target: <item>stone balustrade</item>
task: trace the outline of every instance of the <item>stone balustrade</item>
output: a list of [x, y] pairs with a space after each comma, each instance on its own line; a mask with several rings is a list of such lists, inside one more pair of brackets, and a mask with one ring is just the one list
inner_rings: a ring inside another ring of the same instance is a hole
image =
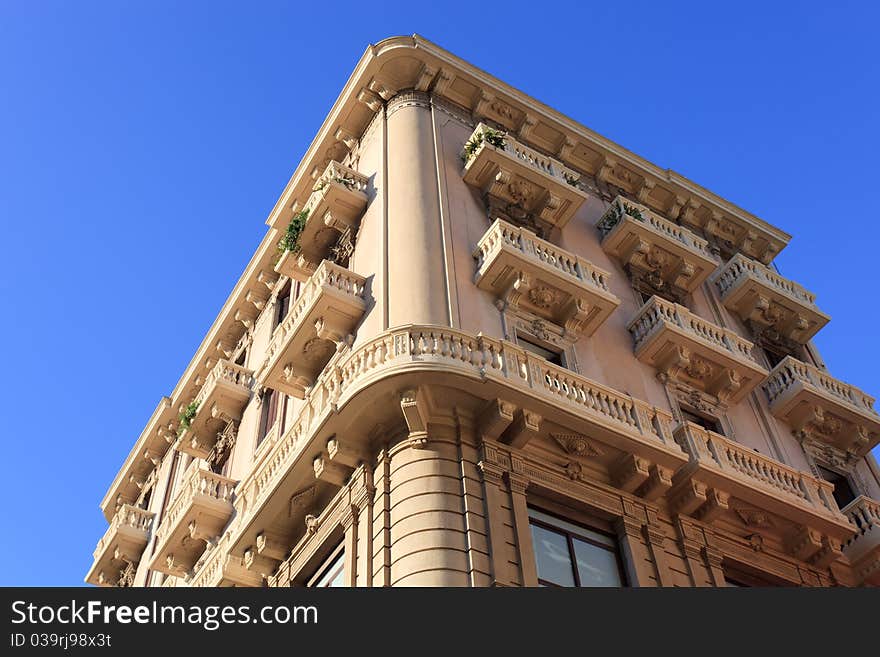
[[124, 571], [138, 563], [149, 538], [154, 517], [154, 513], [129, 504], [123, 504], [112, 519], [110, 525], [93, 552], [94, 563], [86, 577], [86, 582], [101, 586], [112, 586], [117, 585]]
[[755, 387], [768, 373], [752, 356], [752, 343], [733, 332], [698, 316], [684, 306], [653, 296], [639, 311], [627, 327], [634, 340], [634, 350], [638, 359], [654, 366], [665, 376], [680, 380], [731, 403], [737, 402]]
[[874, 398], [854, 386], [841, 381], [816, 367], [789, 356], [784, 359], [771, 371], [764, 385], [770, 405], [770, 412], [787, 423], [804, 438], [821, 441], [861, 457], [880, 442], [880, 416], [874, 408]]
[[716, 260], [709, 248], [708, 242], [687, 229], [661, 217], [644, 206], [617, 196], [596, 225], [601, 237], [603, 250], [620, 261], [629, 270], [632, 276], [648, 280], [659, 280], [685, 295], [699, 287], [716, 268]]
[[287, 315], [275, 329], [267, 351], [260, 378], [263, 384], [301, 398], [336, 350], [336, 345], [344, 341], [360, 320], [366, 308], [365, 277], [325, 259], [309, 279]]
[[305, 212], [305, 224], [300, 233], [294, 251], [286, 250], [281, 254], [275, 268], [276, 272], [304, 282], [312, 275], [323, 259], [328, 258], [345, 235], [355, 230], [368, 202], [367, 192], [369, 179], [355, 170], [332, 160], [317, 179], [312, 192], [298, 212]]
[[198, 461], [193, 461], [184, 476], [182, 484], [168, 508], [156, 532], [156, 548], [150, 568], [171, 575], [187, 577], [205, 548], [206, 542], [216, 540], [232, 515], [233, 508], [232, 504], [236, 481], [204, 469]]
[[849, 559], [861, 582], [880, 587], [880, 502], [869, 497], [861, 495], [843, 509], [843, 513], [850, 521], [856, 529], [856, 533], [844, 546], [844, 553]]
[[745, 321], [749, 321], [762, 328], [772, 327], [779, 334], [800, 344], [805, 344], [831, 319], [815, 305], [815, 295], [793, 281], [783, 277], [768, 267], [741, 254], [736, 254], [715, 274], [714, 281], [719, 291], [723, 305]]
[[549, 224], [561, 227], [565, 225], [578, 210], [588, 195], [576, 185], [581, 175], [553, 158], [525, 145], [509, 134], [499, 133], [480, 122], [475, 129], [468, 142], [473, 148], [467, 147], [463, 156], [465, 160], [463, 176], [465, 182], [476, 187], [505, 204], [513, 204], [524, 212], [533, 214]]
[[477, 262], [476, 284], [478, 288], [491, 292], [513, 307], [520, 307], [562, 326], [573, 335], [591, 335], [619, 305], [619, 299], [610, 292], [608, 285], [610, 274], [590, 262], [543, 239], [526, 229], [514, 226], [500, 219], [496, 219], [480, 240], [473, 254]]

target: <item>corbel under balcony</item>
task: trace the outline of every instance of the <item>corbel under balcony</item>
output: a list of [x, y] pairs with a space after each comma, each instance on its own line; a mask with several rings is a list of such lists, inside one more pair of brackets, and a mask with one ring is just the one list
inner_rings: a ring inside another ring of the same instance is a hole
[[669, 289], [675, 297], [691, 293], [700, 286], [715, 269], [717, 264], [708, 247], [708, 243], [688, 230], [655, 214], [644, 206], [617, 196], [597, 225], [602, 241], [603, 250], [620, 261], [632, 274], [644, 280], [654, 289], [661, 291]]
[[791, 467], [727, 438], [690, 422], [684, 422], [674, 431], [675, 439], [690, 458], [690, 463], [676, 473], [668, 496], [672, 511], [693, 516], [706, 523], [713, 523], [725, 517], [728, 522], [745, 526], [745, 531], [777, 533], [792, 554], [803, 560], [824, 567], [841, 557], [841, 544], [852, 536], [853, 528], [838, 509], [833, 498], [833, 484]]
[[851, 459], [861, 458], [880, 443], [880, 416], [874, 408], [874, 399], [857, 388], [832, 377], [818, 368], [788, 356], [773, 369], [764, 385], [769, 400], [771, 413], [789, 425], [800, 439], [826, 445], [843, 452]]
[[496, 131], [480, 122], [475, 129], [465, 147], [463, 179], [466, 183], [479, 189], [482, 193], [508, 207], [510, 216], [531, 215], [552, 226], [563, 227], [575, 214], [587, 198], [587, 194], [575, 186], [581, 175], [552, 158], [544, 155], [518, 141], [510, 135]]
[[815, 303], [815, 295], [796, 283], [781, 276], [769, 268], [738, 253], [715, 274], [714, 282], [720, 293], [723, 305], [743, 320], [751, 323], [763, 331], [771, 331], [771, 338], [778, 336], [802, 345], [808, 341], [830, 320], [829, 316], [819, 310]]
[[253, 371], [221, 358], [212, 369], [195, 400], [198, 405], [189, 426], [179, 436], [175, 445], [176, 449], [198, 458], [207, 458], [218, 439], [218, 435], [231, 423], [237, 425], [241, 418], [242, 413], [250, 398], [253, 376]]
[[[350, 255], [347, 251], [351, 245], [342, 244], [347, 236], [350, 243], [367, 205], [368, 179], [353, 169], [332, 160], [317, 181], [312, 192], [300, 212], [305, 214], [305, 223], [298, 238], [295, 251], [284, 250], [274, 271], [305, 283], [324, 259], [338, 259]], [[337, 253], [341, 250], [347, 253]]]
[[767, 371], [756, 362], [751, 353], [753, 344], [729, 330], [718, 326], [696, 315], [685, 307], [654, 296], [643, 306], [627, 327], [634, 340], [634, 349], [637, 359], [656, 368], [661, 378], [669, 378], [715, 396], [723, 403], [736, 403], [746, 395], [767, 375]]
[[201, 468], [198, 461], [194, 461], [187, 473], [180, 488], [156, 531], [156, 546], [150, 568], [173, 576], [188, 577], [208, 544], [217, 541], [233, 512], [232, 501], [235, 481]]
[[347, 269], [325, 260], [308, 280], [299, 297], [282, 322], [276, 327], [267, 351], [267, 356], [259, 376], [261, 384], [302, 399], [307, 389], [326, 365], [339, 345], [344, 342], [361, 319], [366, 309], [365, 293], [365, 278]]
[[478, 288], [491, 292], [511, 306], [521, 308], [564, 327], [573, 336], [592, 335], [621, 302], [608, 288], [609, 274], [586, 260], [537, 237], [533, 232], [497, 219], [480, 240], [474, 253], [477, 263], [475, 282]]
[[124, 503], [112, 519], [110, 526], [99, 542], [93, 554], [94, 562], [85, 579], [87, 583], [99, 586], [122, 586], [131, 585], [131, 579], [145, 547], [148, 542], [155, 513]]
[[855, 535], [844, 544], [843, 552], [850, 562], [860, 583], [875, 586], [880, 586], [880, 502], [865, 496], [860, 496], [844, 508], [843, 512], [856, 529]]

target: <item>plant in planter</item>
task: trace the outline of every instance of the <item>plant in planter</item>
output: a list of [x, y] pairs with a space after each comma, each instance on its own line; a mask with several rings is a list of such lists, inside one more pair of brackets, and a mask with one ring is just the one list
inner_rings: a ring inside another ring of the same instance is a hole
[[179, 416], [179, 427], [177, 432], [178, 436], [182, 435], [187, 429], [189, 429], [195, 416], [199, 406], [200, 401], [193, 401], [185, 407], [183, 411]]
[[640, 210], [634, 206], [624, 203], [623, 206], [623, 211], [627, 214], [640, 221], [644, 221], [644, 218]]
[[[341, 184], [351, 191], [357, 186], [357, 182], [353, 177], [335, 176], [329, 179], [340, 184]], [[312, 192], [318, 192], [326, 188], [329, 183], [328, 179], [325, 179], [318, 182], [313, 188]]]
[[578, 187], [579, 178], [578, 176], [572, 175], [567, 173], [563, 173], [564, 178], [567, 184], [574, 187]]
[[298, 252], [300, 248], [299, 239], [305, 227], [309, 213], [309, 209], [304, 209], [293, 216], [284, 234], [277, 244], [280, 255], [287, 251], [294, 253]]
[[486, 127], [483, 131], [475, 135], [465, 143], [461, 157], [466, 164], [475, 154], [484, 141], [494, 147], [499, 148], [503, 148], [506, 146], [505, 133]]

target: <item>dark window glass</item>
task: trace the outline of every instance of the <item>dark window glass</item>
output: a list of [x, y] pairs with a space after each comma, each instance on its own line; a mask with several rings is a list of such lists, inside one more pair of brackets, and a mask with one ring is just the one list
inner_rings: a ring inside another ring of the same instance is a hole
[[290, 308], [291, 300], [291, 284], [288, 282], [283, 289], [277, 298], [276, 305], [276, 314], [274, 326], [278, 326], [285, 318]]
[[786, 354], [764, 347], [764, 352], [771, 368], [772, 369], [786, 357]]
[[849, 480], [845, 475], [835, 472], [819, 466], [818, 469], [822, 478], [834, 485], [833, 497], [837, 503], [838, 507], [842, 509], [852, 502], [857, 497]]
[[517, 343], [526, 350], [531, 352], [545, 359], [549, 362], [560, 366], [565, 367], [565, 365], [562, 351], [543, 346], [518, 334], [517, 335]]
[[559, 519], [535, 509], [529, 509], [530, 524], [539, 582], [543, 586], [578, 587], [619, 587], [625, 585], [616, 539], [605, 534]]
[[724, 432], [719, 421], [715, 418], [692, 412], [684, 408], [680, 409], [682, 419], [693, 423], [706, 429], [724, 436]]
[[271, 389], [266, 392], [262, 403], [261, 416], [257, 441], [258, 447], [262, 442], [274, 424], [277, 416], [277, 405], [278, 393]]

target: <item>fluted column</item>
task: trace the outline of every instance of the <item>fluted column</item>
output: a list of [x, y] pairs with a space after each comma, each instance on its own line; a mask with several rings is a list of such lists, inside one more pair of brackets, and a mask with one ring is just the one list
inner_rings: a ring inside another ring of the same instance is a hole
[[389, 325], [396, 326], [411, 323], [449, 325], [449, 314], [438, 185], [437, 167], [432, 114], [429, 95], [419, 92], [403, 92], [391, 99], [387, 104], [388, 232], [387, 242]]

